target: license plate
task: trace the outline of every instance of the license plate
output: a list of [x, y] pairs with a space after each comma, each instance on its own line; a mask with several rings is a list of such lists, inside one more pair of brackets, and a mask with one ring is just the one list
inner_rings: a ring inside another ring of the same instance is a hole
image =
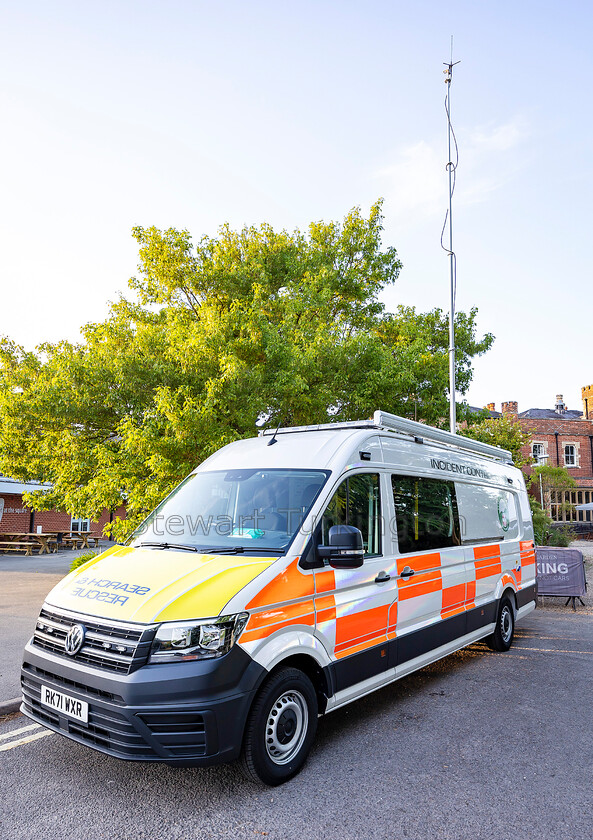
[[86, 723], [88, 722], [88, 702], [81, 701], [42, 685], [41, 688], [41, 704], [52, 708], [64, 714]]

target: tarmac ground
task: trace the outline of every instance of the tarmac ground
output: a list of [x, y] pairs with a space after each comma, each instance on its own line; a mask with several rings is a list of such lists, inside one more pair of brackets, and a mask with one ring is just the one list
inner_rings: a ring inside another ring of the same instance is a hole
[[321, 719], [313, 751], [301, 773], [279, 789], [263, 788], [245, 780], [236, 765], [197, 769], [120, 761], [73, 742], [17, 714], [0, 722], [0, 771], [2, 836], [15, 840], [51, 835], [52, 840], [85, 840], [90, 837], [114, 840], [189, 840], [254, 840], [299, 840], [322, 837], [326, 840], [533, 840], [537, 838], [584, 840], [590, 837], [591, 779], [593, 775], [593, 734], [590, 705], [593, 688], [593, 624], [589, 611], [545, 607], [530, 614], [518, 625], [514, 644], [508, 653], [493, 653], [482, 643], [471, 646]]
[[[0, 704], [20, 698], [20, 670], [23, 648], [33, 632], [39, 611], [47, 594], [69, 571], [72, 561], [79, 555], [88, 553], [89, 548], [76, 551], [65, 550], [52, 554], [26, 556], [10, 554], [0, 554], [0, 637], [2, 641], [2, 652], [0, 658]], [[104, 550], [113, 543], [106, 541], [94, 551]]]
[[[85, 840], [89, 837], [129, 840], [206, 838], [210, 840], [250, 840], [263, 836], [273, 840], [297, 840], [318, 836], [328, 840], [427, 840], [531, 840], [552, 837], [556, 840], [584, 840], [590, 837], [591, 779], [593, 775], [593, 732], [589, 700], [593, 694], [593, 597], [588, 593], [575, 612], [560, 599], [548, 599], [518, 625], [514, 642], [508, 653], [492, 653], [484, 643], [477, 643], [321, 719], [311, 756], [300, 774], [279, 789], [263, 788], [245, 780], [236, 765], [197, 769], [120, 761], [69, 740], [17, 714], [0, 717], [0, 771], [2, 836], [15, 840], [51, 835], [52, 840]], [[0, 558], [0, 630], [3, 641], [1, 688], [16, 696], [21, 649], [31, 632], [44, 595], [68, 569], [74, 555], [71, 551], [61, 557]], [[589, 580], [593, 545], [587, 545]]]

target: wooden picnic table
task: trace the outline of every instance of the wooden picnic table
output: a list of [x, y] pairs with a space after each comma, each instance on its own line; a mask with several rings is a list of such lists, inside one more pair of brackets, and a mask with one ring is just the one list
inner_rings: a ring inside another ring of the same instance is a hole
[[30, 557], [35, 549], [39, 549], [39, 554], [48, 554], [57, 551], [59, 544], [64, 544], [74, 550], [80, 548], [93, 548], [98, 546], [102, 534], [80, 531], [58, 531], [54, 532], [6, 532], [0, 533], [0, 553], [7, 551], [15, 551], [24, 553]]
[[[78, 543], [80, 542], [80, 547], [89, 549], [98, 545], [101, 535], [92, 532], [78, 531], [65, 531], [60, 533], [62, 534], [61, 542], [70, 545], [73, 550], [78, 548]], [[93, 546], [89, 545], [89, 540], [93, 541]]]
[[0, 534], [0, 553], [15, 552], [22, 552], [28, 556], [32, 556], [34, 547], [36, 547], [34, 543], [29, 541], [18, 541], [14, 539], [7, 540], [3, 540]]
[[5, 532], [0, 534], [0, 548], [10, 551], [23, 551], [30, 557], [33, 552], [33, 548], [39, 548], [39, 554], [50, 554], [50, 549], [57, 550], [57, 534], [50, 532], [41, 533], [27, 532]]

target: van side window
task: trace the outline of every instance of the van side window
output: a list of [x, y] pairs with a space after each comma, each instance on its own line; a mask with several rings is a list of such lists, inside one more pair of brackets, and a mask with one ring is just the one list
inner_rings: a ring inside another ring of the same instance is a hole
[[354, 475], [343, 481], [330, 501], [322, 517], [322, 544], [328, 545], [329, 540], [328, 536], [330, 527], [334, 525], [345, 524], [358, 528], [362, 534], [365, 557], [381, 555], [381, 518], [380, 485], [379, 475], [374, 473]]
[[460, 482], [456, 484], [457, 496], [462, 526], [461, 536], [464, 543], [495, 541], [515, 539], [519, 536], [519, 521], [517, 507], [514, 495], [510, 492], [496, 486], [475, 485]]
[[427, 550], [432, 550], [460, 545], [460, 527], [454, 483], [426, 478], [392, 475], [392, 483], [397, 529], [398, 547], [401, 554]]

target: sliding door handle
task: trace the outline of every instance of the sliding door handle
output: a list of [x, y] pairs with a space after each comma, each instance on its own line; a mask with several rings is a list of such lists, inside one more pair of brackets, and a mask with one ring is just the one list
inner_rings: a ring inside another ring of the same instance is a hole
[[404, 580], [409, 578], [415, 574], [414, 570], [412, 569], [408, 566], [405, 566], [401, 573], [401, 576]]

